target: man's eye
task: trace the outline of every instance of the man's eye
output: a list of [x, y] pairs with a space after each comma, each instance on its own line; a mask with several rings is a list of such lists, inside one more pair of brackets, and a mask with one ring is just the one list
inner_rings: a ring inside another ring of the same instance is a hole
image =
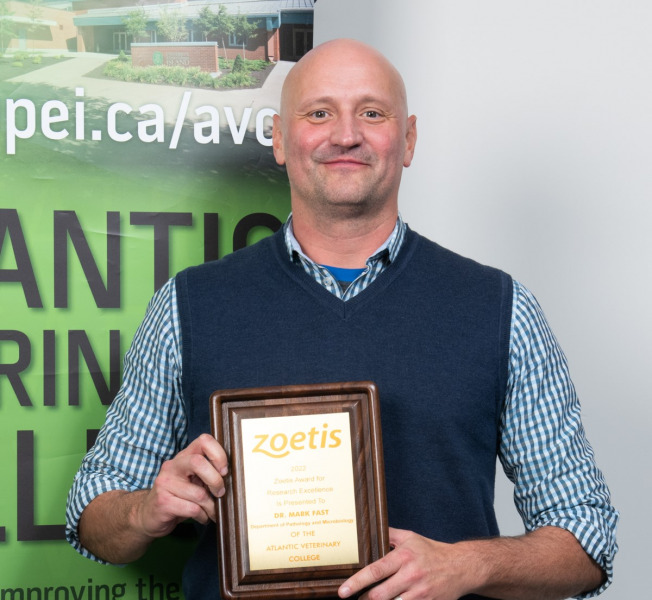
[[368, 118], [375, 119], [379, 117], [380, 117], [380, 113], [378, 111], [372, 110], [368, 110], [364, 112], [364, 116]]
[[311, 116], [316, 119], [323, 119], [327, 117], [327, 112], [323, 110], [316, 110], [311, 113]]

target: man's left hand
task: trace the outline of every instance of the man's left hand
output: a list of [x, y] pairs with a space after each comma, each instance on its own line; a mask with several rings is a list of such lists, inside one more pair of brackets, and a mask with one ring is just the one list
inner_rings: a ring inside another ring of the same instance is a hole
[[339, 590], [341, 599], [363, 592], [364, 600], [456, 600], [469, 593], [478, 593], [492, 597], [514, 600], [526, 597], [532, 600], [556, 600], [573, 596], [596, 589], [605, 581], [605, 574], [600, 567], [583, 549], [573, 534], [561, 528], [546, 526], [518, 537], [499, 537], [458, 542], [453, 544], [438, 542], [406, 530], [389, 529], [389, 540], [393, 550], [382, 558], [364, 568], [343, 583]]
[[399, 597], [403, 600], [456, 600], [465, 594], [469, 587], [465, 580], [469, 575], [469, 566], [456, 545], [436, 542], [409, 531], [389, 528], [389, 539], [392, 550], [384, 557], [366, 567], [347, 580], [339, 589], [340, 598], [346, 598], [374, 585], [364, 596], [369, 600], [391, 600]]

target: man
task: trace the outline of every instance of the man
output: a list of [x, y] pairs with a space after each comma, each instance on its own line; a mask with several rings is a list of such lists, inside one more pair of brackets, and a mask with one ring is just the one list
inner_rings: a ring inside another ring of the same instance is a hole
[[[381, 395], [391, 552], [343, 583], [338, 594], [344, 599], [368, 587], [369, 600], [481, 597], [504, 598], [559, 598], [600, 592], [611, 580], [616, 513], [582, 430], [578, 405], [563, 356], [530, 292], [503, 273], [462, 258], [413, 233], [398, 215], [398, 191], [403, 167], [411, 165], [416, 141], [416, 118], [408, 115], [402, 78], [381, 54], [357, 41], [337, 40], [313, 49], [289, 73], [282, 93], [281, 112], [274, 122], [274, 152], [278, 163], [286, 165], [291, 187], [292, 215], [284, 230], [258, 244], [218, 261], [184, 271], [157, 293], [125, 359], [124, 383], [95, 447], [85, 459], [69, 497], [67, 537], [79, 551], [95, 559], [124, 564], [141, 556], [153, 539], [166, 535], [188, 517], [205, 526], [198, 547], [183, 576], [186, 600], [211, 596], [216, 588], [214, 498], [222, 496], [228, 469], [225, 453], [208, 432], [208, 397], [214, 389], [335, 381], [374, 379]], [[515, 498], [529, 533], [517, 538], [499, 538], [492, 505], [496, 453], [515, 485]], [[212, 339], [220, 339], [222, 352], [211, 349]]]

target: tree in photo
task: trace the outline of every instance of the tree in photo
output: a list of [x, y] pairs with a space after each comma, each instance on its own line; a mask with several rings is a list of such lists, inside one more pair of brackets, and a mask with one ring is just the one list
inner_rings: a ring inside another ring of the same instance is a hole
[[9, 9], [9, 0], [0, 0], [0, 54], [4, 54], [4, 52], [15, 35], [14, 24], [10, 18], [14, 13]]
[[243, 58], [246, 59], [246, 52], [245, 48], [249, 37], [257, 28], [256, 24], [248, 21], [246, 16], [239, 13], [233, 20], [233, 31], [238, 39], [242, 39], [242, 46]]
[[224, 56], [225, 60], [229, 60], [226, 51], [227, 46], [226, 41], [234, 29], [233, 17], [227, 13], [226, 5], [220, 4], [218, 8], [218, 12], [214, 14], [214, 31], [218, 37], [224, 50]]
[[131, 11], [122, 19], [125, 26], [126, 33], [130, 36], [133, 42], [138, 42], [147, 37], [147, 25], [148, 19], [144, 8], [141, 6]]
[[30, 22], [27, 28], [33, 41], [34, 47], [36, 43], [35, 39], [39, 28], [41, 26], [38, 22], [41, 18], [43, 14], [42, 0], [29, 0], [28, 16]]
[[196, 26], [200, 33], [203, 37], [204, 41], [208, 41], [209, 36], [215, 32], [215, 15], [212, 11], [209, 6], [203, 6], [199, 12], [196, 21]]
[[171, 42], [180, 42], [185, 41], [188, 37], [188, 30], [186, 26], [186, 18], [179, 9], [172, 10], [164, 9], [156, 26], [159, 33], [167, 40]]

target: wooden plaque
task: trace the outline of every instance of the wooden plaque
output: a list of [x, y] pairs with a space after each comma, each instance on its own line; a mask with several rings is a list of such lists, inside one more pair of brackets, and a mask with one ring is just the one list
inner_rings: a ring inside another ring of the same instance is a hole
[[389, 552], [381, 431], [377, 390], [372, 382], [343, 383], [214, 391], [210, 400], [212, 434], [224, 448], [229, 459], [230, 475], [226, 479], [226, 495], [216, 500], [218, 556], [222, 598], [262, 600], [336, 597], [338, 587], [355, 572]]

